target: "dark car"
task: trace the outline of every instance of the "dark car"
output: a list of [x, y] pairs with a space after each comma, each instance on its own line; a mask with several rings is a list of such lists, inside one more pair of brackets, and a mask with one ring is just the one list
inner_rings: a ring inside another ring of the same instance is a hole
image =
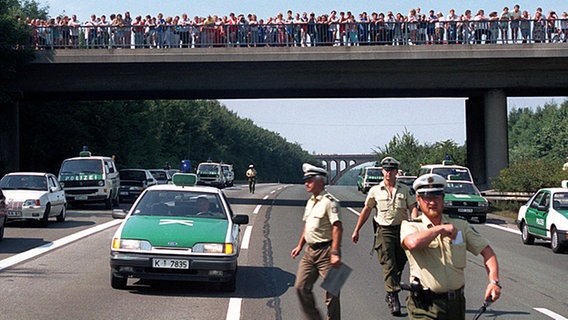
[[172, 176], [170, 175], [169, 170], [161, 169], [149, 169], [150, 172], [156, 180], [157, 180], [158, 184], [170, 184], [172, 180]]
[[158, 182], [150, 172], [149, 170], [143, 169], [122, 169], [119, 171], [120, 177], [120, 182], [119, 197], [121, 202], [130, 202], [135, 200], [147, 187], [158, 184]]

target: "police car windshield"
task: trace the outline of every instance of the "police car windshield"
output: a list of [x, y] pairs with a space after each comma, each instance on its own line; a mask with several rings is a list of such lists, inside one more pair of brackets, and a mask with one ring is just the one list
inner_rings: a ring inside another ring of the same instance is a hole
[[463, 194], [474, 195], [478, 195], [479, 193], [474, 185], [469, 183], [464, 183], [448, 182], [445, 191], [448, 194]]
[[218, 195], [213, 193], [206, 193], [170, 190], [148, 190], [140, 200], [133, 211], [133, 215], [158, 216], [189, 217], [195, 217], [217, 219], [227, 220], [227, 215]]
[[4, 176], [0, 181], [0, 189], [7, 190], [13, 190], [17, 189], [22, 190], [38, 190], [47, 191], [47, 182], [44, 176], [19, 175]]
[[201, 172], [212, 172], [217, 173], [218, 169], [218, 166], [213, 164], [207, 164], [203, 165], [199, 165], [198, 170], [196, 171]]
[[469, 170], [464, 169], [448, 168], [433, 168], [432, 171], [433, 174], [437, 174], [447, 179], [451, 178], [450, 177], [454, 180], [472, 181], [471, 177], [468, 171]]
[[368, 169], [367, 171], [367, 175], [370, 176], [381, 176], [383, 175], [381, 169]]
[[79, 159], [75, 160], [65, 160], [62, 165], [60, 172], [61, 175], [67, 175], [81, 173], [102, 174], [103, 172], [102, 162], [100, 160], [92, 159]]

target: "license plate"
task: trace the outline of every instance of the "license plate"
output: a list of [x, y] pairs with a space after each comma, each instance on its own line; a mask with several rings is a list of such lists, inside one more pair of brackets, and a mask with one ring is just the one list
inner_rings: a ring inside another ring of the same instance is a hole
[[473, 209], [467, 208], [458, 208], [458, 212], [467, 213], [473, 213]]
[[80, 196], [75, 196], [75, 200], [87, 200], [88, 198], [88, 196], [84, 196], [82, 195]]
[[8, 211], [7, 212], [7, 216], [12, 217], [18, 217], [22, 216], [22, 212], [20, 211], [14, 211], [10, 210]]
[[126, 195], [130, 194], [126, 191], [122, 191], [118, 193], [120, 194], [118, 195]]
[[158, 268], [177, 269], [189, 269], [189, 262], [188, 260], [176, 259], [152, 259], [152, 262], [153, 268]]

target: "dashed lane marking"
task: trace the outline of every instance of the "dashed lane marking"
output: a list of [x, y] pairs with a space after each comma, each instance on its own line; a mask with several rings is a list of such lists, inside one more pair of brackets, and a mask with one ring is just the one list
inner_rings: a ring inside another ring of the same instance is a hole
[[252, 226], [247, 226], [244, 233], [243, 240], [241, 245], [241, 249], [248, 249], [250, 241], [252, 229]]
[[555, 320], [568, 320], [568, 318], [567, 318], [556, 313], [545, 308], [534, 308], [535, 310], [544, 314], [550, 317]]

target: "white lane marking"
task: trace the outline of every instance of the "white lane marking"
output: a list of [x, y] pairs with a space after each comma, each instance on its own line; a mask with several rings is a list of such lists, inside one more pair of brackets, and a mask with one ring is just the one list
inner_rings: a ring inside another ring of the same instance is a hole
[[[230, 298], [228, 307], [227, 312], [226, 320], [239, 320], [241, 312], [242, 298]], [[248, 249], [252, 232], [252, 226], [247, 226], [244, 233], [243, 240], [241, 244], [241, 249]], [[261, 205], [258, 205], [252, 213], [257, 214], [261, 207]], [[266, 195], [265, 199], [269, 197]]]
[[521, 235], [521, 233], [519, 230], [506, 227], [504, 227], [500, 225], [492, 224], [488, 224], [486, 223], [485, 225], [493, 228], [498, 229], [512, 233], [519, 235]]
[[274, 190], [270, 192], [270, 194], [274, 194], [277, 190]]
[[360, 216], [360, 212], [359, 212], [356, 210], [350, 207], [347, 207], [347, 209], [353, 213], [358, 216]]
[[88, 236], [98, 232], [114, 226], [119, 224], [124, 220], [113, 220], [108, 222], [76, 233], [35, 248], [29, 250], [5, 259], [0, 261], [0, 270], [7, 268], [45, 253], [51, 251]]
[[545, 308], [534, 308], [535, 310], [544, 314], [556, 320], [568, 320], [568, 318], [562, 316], [556, 313]]
[[241, 249], [248, 249], [248, 248], [250, 241], [252, 229], [252, 226], [247, 226], [244, 233], [243, 240], [241, 245]]
[[263, 200], [267, 200], [269, 197], [267, 194], [264, 198], [263, 196]]
[[230, 298], [229, 305], [227, 312], [226, 320], [239, 320], [240, 318], [242, 299], [243, 298]]

